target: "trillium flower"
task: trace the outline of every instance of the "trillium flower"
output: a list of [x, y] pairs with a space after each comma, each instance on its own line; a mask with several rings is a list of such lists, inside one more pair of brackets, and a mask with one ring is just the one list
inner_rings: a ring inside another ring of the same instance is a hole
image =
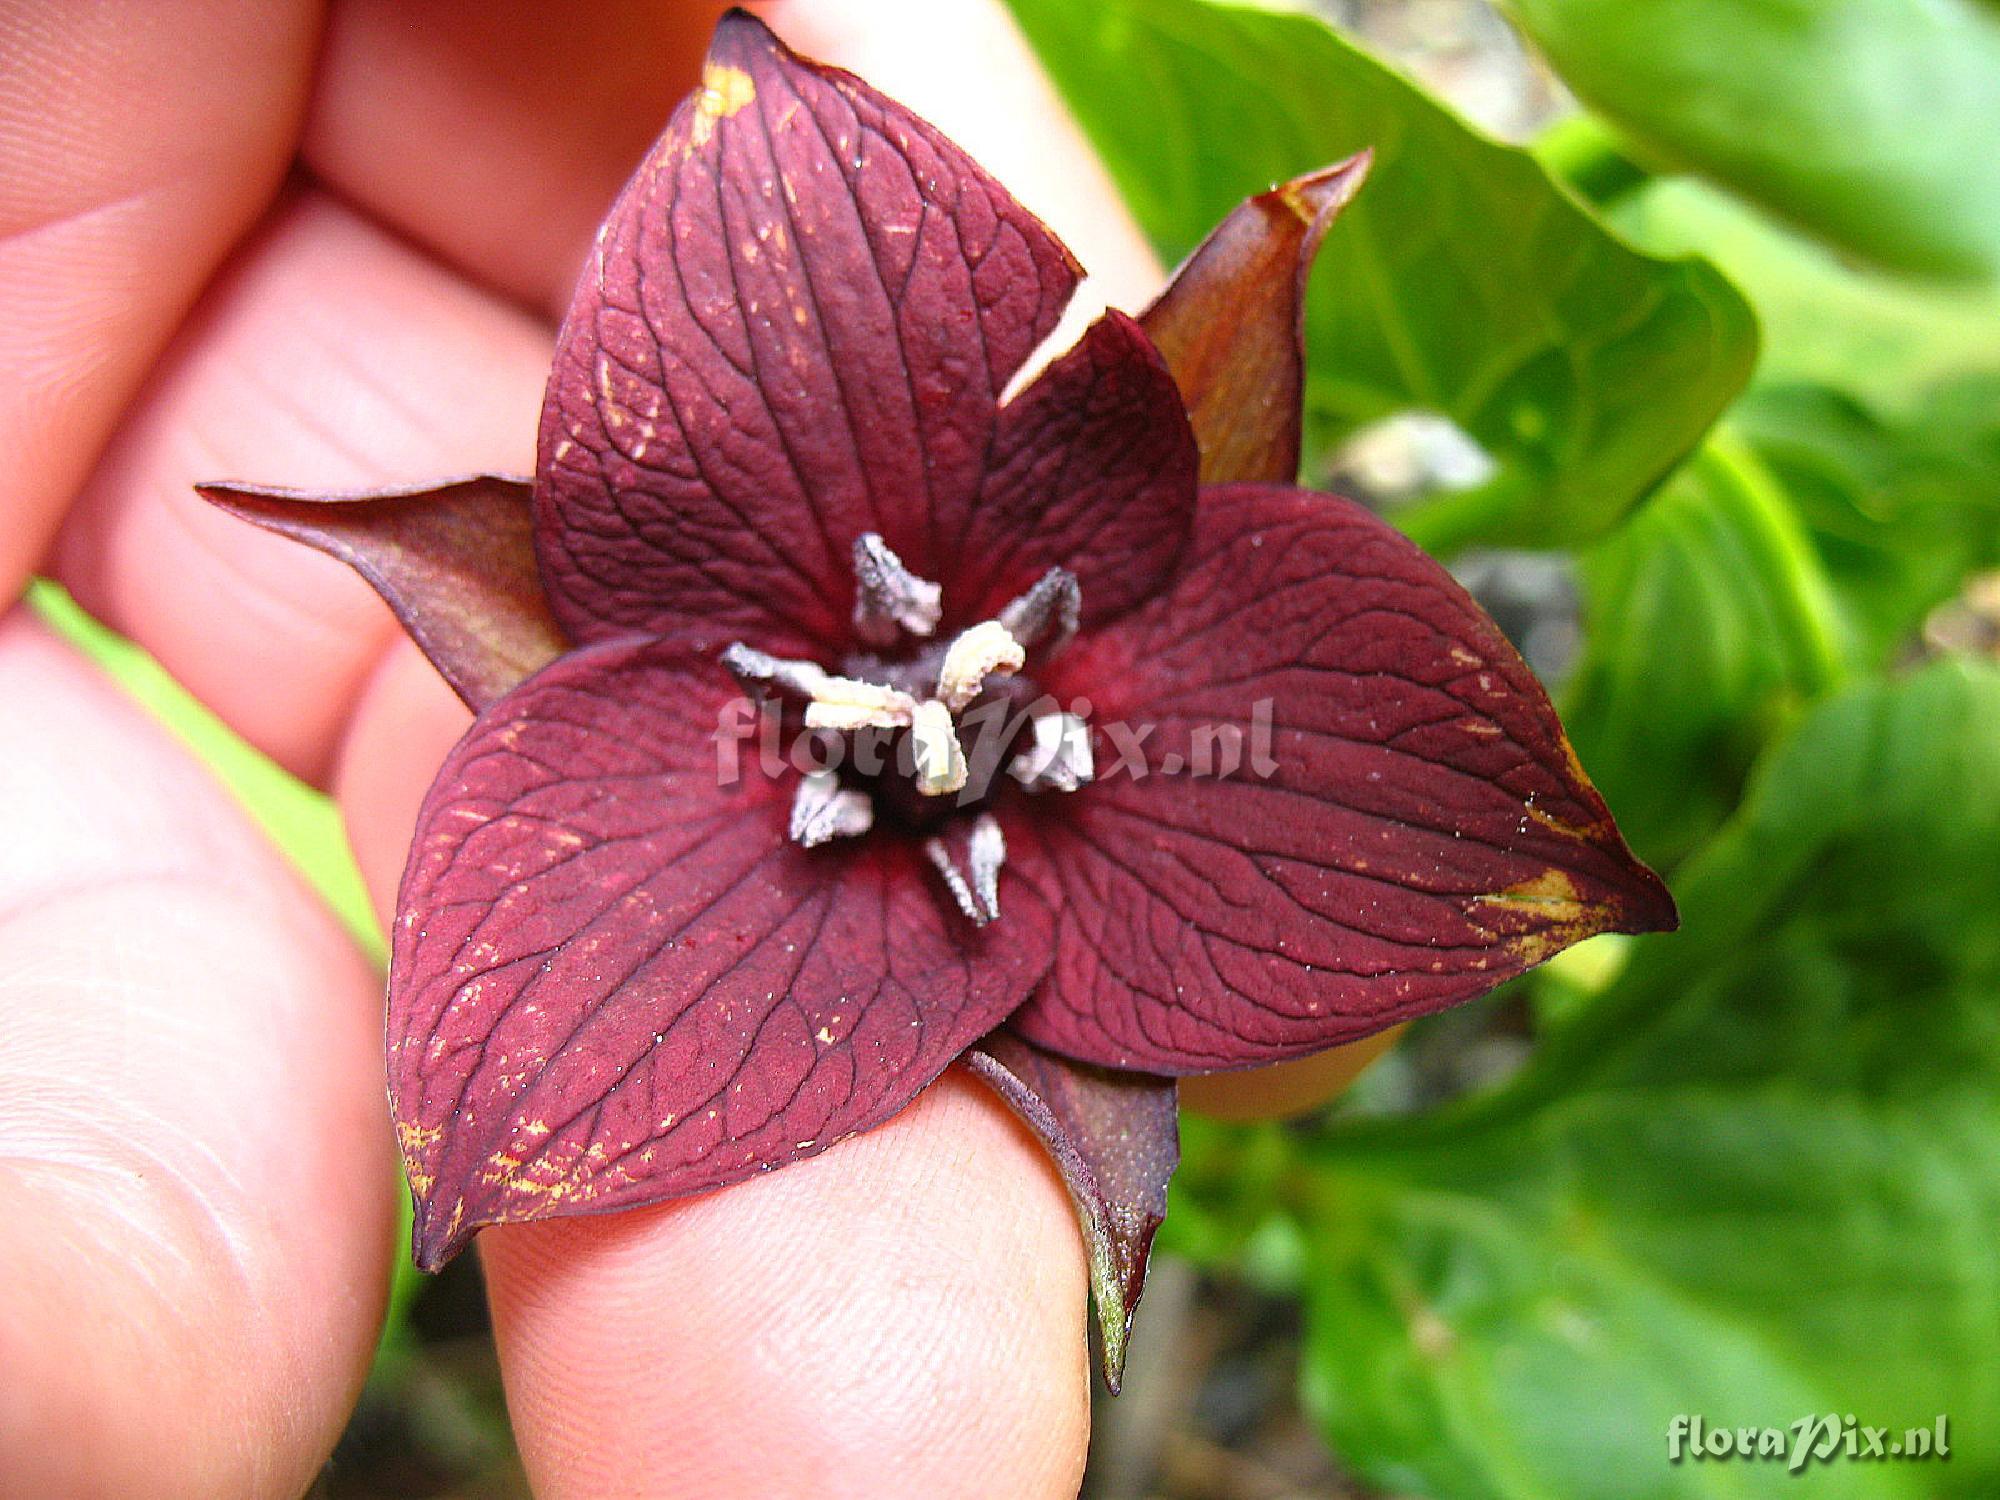
[[1054, 235], [936, 130], [848, 74], [798, 58], [744, 12], [721, 22], [701, 81], [607, 216], [557, 343], [532, 482], [479, 475], [421, 491], [333, 496], [239, 485], [204, 486], [211, 500], [349, 560], [376, 586], [477, 716], [423, 804], [394, 924], [389, 1001], [391, 1098], [416, 1202], [415, 1258], [434, 1269], [483, 1225], [624, 1208], [721, 1187], [882, 1124], [961, 1056], [1047, 1141], [1080, 1207], [1113, 1385], [1175, 1155], [1175, 1077], [1297, 1058], [1473, 997], [1589, 934], [1671, 927], [1671, 898], [1626, 848], [1522, 660], [1447, 573], [1360, 506], [1289, 486], [1299, 464], [1299, 295], [1313, 248], [1367, 167], [1355, 160], [1250, 200], [1221, 227], [1141, 320], [1110, 311], [1024, 385], [1016, 379], [1056, 327], [1082, 272]]

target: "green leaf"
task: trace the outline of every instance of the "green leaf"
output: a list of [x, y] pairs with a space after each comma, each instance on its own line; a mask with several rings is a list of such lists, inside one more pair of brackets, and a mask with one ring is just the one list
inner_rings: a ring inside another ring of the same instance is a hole
[[1182, 256], [1244, 196], [1372, 145], [1377, 157], [1368, 183], [1325, 240], [1308, 310], [1308, 406], [1315, 430], [1337, 436], [1412, 408], [1448, 415], [1497, 461], [1492, 480], [1411, 519], [1412, 534], [1435, 548], [1477, 539], [1532, 544], [1570, 543], [1607, 529], [1691, 448], [1746, 379], [1755, 353], [1755, 325], [1742, 299], [1713, 268], [1697, 260], [1659, 260], [1635, 252], [1608, 232], [1525, 152], [1490, 141], [1311, 17], [1190, 0], [1011, 0], [1018, 19], [1100, 150], [1137, 215], [1165, 256]]
[[[2000, 669], [1949, 661], [1904, 681], [1849, 689], [1812, 712], [1763, 762], [1741, 814], [1683, 875], [1681, 934], [1643, 940], [1613, 987], [1547, 1040], [1525, 1071], [1498, 1093], [1431, 1120], [1358, 1122], [1322, 1137], [1293, 1184], [1307, 1238], [1309, 1396], [1342, 1456], [1374, 1484], [1454, 1500], [1631, 1500], [1722, 1495], [1972, 1497], [2000, 1492], [2000, 1237], [2000, 719]], [[1677, 1413], [1725, 1426], [1779, 1426], [1824, 1411], [1895, 1431], [1950, 1418], [1950, 1462], [1845, 1462], [1790, 1476], [1782, 1463], [1668, 1463], [1667, 1431]]]
[[1937, 383], [2000, 369], [2000, 294], [1992, 289], [1914, 284], [1847, 265], [1817, 245], [1785, 232], [1723, 195], [1692, 180], [1657, 180], [1617, 200], [1609, 212], [1620, 229], [1658, 254], [1695, 254], [1711, 257], [1749, 296], [1763, 331], [1763, 352], [1756, 375], [1762, 383], [1812, 382], [1843, 391], [1889, 414], [1907, 414]]
[[1576, 93], [1667, 164], [1709, 176], [1839, 247], [1902, 270], [1966, 277], [2000, 274], [2000, 14], [1975, 0], [1590, 0], [1505, 0], [1505, 5]]
[[1821, 695], [1843, 677], [1840, 625], [1828, 581], [1801, 526], [1761, 465], [1735, 441], [1713, 440], [1622, 528], [1580, 558], [1587, 649], [1568, 688], [1565, 715], [1577, 753], [1618, 816], [1629, 842], [1648, 862], [1673, 865], [1699, 845], [1735, 809], [1749, 765], [1768, 738], [1800, 705]]
[[2000, 376], [1932, 389], [1915, 415], [1892, 422], [1836, 391], [1814, 386], [1757, 387], [1738, 407], [1732, 421], [1787, 492], [1807, 527], [1844, 612], [1852, 654], [1861, 666], [1881, 666], [1905, 650], [1927, 613], [1959, 591], [1968, 572], [2000, 565]]

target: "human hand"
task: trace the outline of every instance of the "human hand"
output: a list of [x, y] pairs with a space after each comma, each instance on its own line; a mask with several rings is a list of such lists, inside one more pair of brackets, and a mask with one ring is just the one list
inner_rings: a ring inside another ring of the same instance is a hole
[[[21, 7], [0, 19], [0, 204], [0, 430], [9, 440], [0, 572], [11, 585], [42, 560], [96, 612], [136, 637], [252, 743], [337, 796], [378, 906], [391, 902], [417, 802], [466, 715], [366, 589], [337, 565], [204, 509], [189, 486], [219, 476], [347, 488], [478, 470], [527, 471], [552, 330], [604, 205], [689, 83], [719, 5], [628, 1], [592, 8], [356, 0], [321, 18], [299, 5]], [[14, 816], [0, 864], [0, 1252], [13, 1274], [0, 1304], [0, 1494], [285, 1494], [300, 1491], [332, 1445], [365, 1372], [385, 1294], [395, 1187], [382, 1089], [379, 980], [312, 898], [181, 750], [17, 610], [0, 629], [0, 801]], [[978, 1085], [951, 1073], [890, 1126], [767, 1179], [645, 1212], [489, 1230], [480, 1241], [516, 1432], [539, 1494], [1071, 1494], [1087, 1430], [1082, 1257], [1066, 1197], [1038, 1148]], [[1117, 303], [1143, 301], [1157, 270], [990, 0], [781, 0], [760, 10], [802, 50], [853, 67], [945, 128], [1057, 227]]]

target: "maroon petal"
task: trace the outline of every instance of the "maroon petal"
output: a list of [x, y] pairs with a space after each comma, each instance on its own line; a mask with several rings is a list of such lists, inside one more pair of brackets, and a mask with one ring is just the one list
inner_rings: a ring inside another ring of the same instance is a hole
[[[1087, 695], [1093, 706], [1099, 780], [1039, 824], [1035, 868], [1060, 916], [1051, 977], [1013, 1023], [1030, 1040], [1089, 1062], [1178, 1074], [1248, 1065], [1311, 1052], [1466, 999], [1595, 932], [1667, 929], [1677, 920], [1665, 886], [1631, 855], [1574, 757], [1542, 689], [1499, 632], [1448, 574], [1382, 521], [1348, 501], [1297, 490], [1240, 484], [1204, 490], [1196, 537], [1171, 595], [1071, 648], [1051, 686], [1059, 698]], [[1241, 764], [1225, 776], [1231, 735], [1240, 735]]]
[[205, 484], [195, 487], [204, 498], [248, 521], [326, 552], [351, 566], [377, 590], [446, 681], [477, 712], [568, 648], [541, 589], [533, 547], [528, 482], [499, 476], [477, 476], [419, 489], [388, 489], [329, 495], [265, 486]]
[[1039, 1048], [1002, 1028], [966, 1054], [965, 1061], [1042, 1140], [1061, 1173], [1075, 1203], [1090, 1254], [1105, 1381], [1113, 1395], [1119, 1392], [1132, 1319], [1143, 1289], [1152, 1240], [1166, 1213], [1168, 1184], [1179, 1159], [1177, 1087], [1173, 1080], [1135, 1072], [1112, 1072], [1069, 1061]]
[[[807, 851], [786, 839], [792, 775], [762, 776], [754, 747], [717, 732], [735, 725], [736, 688], [707, 652], [629, 639], [571, 652], [489, 709], [448, 758], [422, 811], [394, 930], [389, 1016], [392, 1100], [417, 1204], [415, 1250], [420, 1265], [437, 1267], [481, 1224], [623, 1208], [716, 1187], [815, 1153], [894, 1114], [959, 1053], [1018, 1005], [1046, 965], [1049, 920], [1028, 885], [1003, 881], [1006, 920], [982, 931], [949, 911], [915, 842], [883, 832]], [[744, 775], [720, 785], [740, 748]]]
[[747, 13], [734, 11], [718, 26], [703, 79], [611, 211], [564, 325], [544, 406], [537, 480], [538, 549], [556, 614], [580, 641], [700, 619], [771, 645], [766, 627], [822, 642], [848, 627], [853, 539], [874, 530], [921, 576], [937, 577], [930, 527], [955, 536], [979, 488], [1003, 387], [1057, 320], [1081, 272], [1050, 232], [939, 132], [850, 75], [797, 58]]
[[992, 466], [977, 507], [965, 516], [957, 536], [938, 542], [939, 578], [958, 625], [991, 615], [1054, 566], [1063, 566], [1078, 577], [1085, 625], [1111, 619], [1162, 589], [1192, 529], [1198, 454], [1179, 391], [1167, 366], [1135, 321], [1112, 311], [1005, 408], [993, 445]]
[[1366, 152], [1246, 200], [1197, 247], [1141, 321], [1178, 381], [1201, 448], [1201, 482], [1208, 484], [1242, 481], [1291, 483], [1299, 474], [1303, 385], [1303, 311], [1308, 272], [1329, 226], [1363, 183], [1372, 158]]

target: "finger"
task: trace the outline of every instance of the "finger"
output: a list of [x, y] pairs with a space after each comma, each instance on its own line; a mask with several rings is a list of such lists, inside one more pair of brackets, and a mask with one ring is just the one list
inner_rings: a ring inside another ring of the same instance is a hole
[[[587, 8], [469, 0], [342, 0], [334, 9], [303, 151], [313, 170], [354, 201], [488, 284], [559, 314], [601, 215], [680, 97], [694, 84], [708, 29], [724, 7], [719, 0], [633, 0]], [[853, 69], [941, 126], [1058, 231], [1096, 277], [1106, 299], [1139, 306], [1157, 289], [1158, 266], [1123, 210], [1113, 186], [1043, 76], [999, 0], [774, 0], [757, 8], [797, 49]]]
[[214, 268], [267, 202], [286, 166], [302, 113], [317, 21], [311, 5], [231, 0], [165, 7], [142, 0], [87, 5], [8, 5], [0, 13], [0, 325], [0, 447], [8, 456], [0, 497], [0, 598], [10, 598], [42, 554], [65, 505], [158, 353]]
[[363, 691], [350, 731], [341, 748], [333, 782], [355, 858], [385, 928], [389, 925], [420, 805], [439, 764], [472, 722], [470, 712], [412, 643], [399, 641], [376, 666]]
[[0, 627], [0, 804], [9, 822], [0, 850], [0, 1266], [0, 1495], [297, 1495], [334, 1442], [365, 1372], [380, 1319], [393, 1215], [391, 1149], [383, 1115], [378, 982], [335, 924], [221, 792], [169, 738], [18, 609]]
[[783, 1171], [700, 1199], [639, 1213], [490, 1230], [480, 1240], [517, 1436], [537, 1495], [546, 1500], [609, 1495], [695, 1497], [942, 1495], [1030, 1500], [1076, 1495], [1088, 1425], [1083, 1257], [1073, 1215], [1046, 1159], [976, 1083], [952, 1073], [889, 1125]]
[[550, 352], [545, 330], [322, 195], [303, 194], [283, 206], [205, 296], [91, 479], [57, 545], [56, 571], [90, 609], [137, 639], [234, 728], [299, 775], [324, 781], [361, 689], [397, 630], [366, 585], [340, 564], [213, 509], [191, 491], [197, 480], [243, 479], [334, 490], [475, 471], [531, 469], [534, 426]]
[[318, 176], [388, 224], [510, 295], [557, 314], [605, 207], [697, 76], [707, 28], [725, 5], [633, 0], [586, 6], [551, 6], [536, 0], [340, 0], [330, 12], [321, 68], [303, 150]]

